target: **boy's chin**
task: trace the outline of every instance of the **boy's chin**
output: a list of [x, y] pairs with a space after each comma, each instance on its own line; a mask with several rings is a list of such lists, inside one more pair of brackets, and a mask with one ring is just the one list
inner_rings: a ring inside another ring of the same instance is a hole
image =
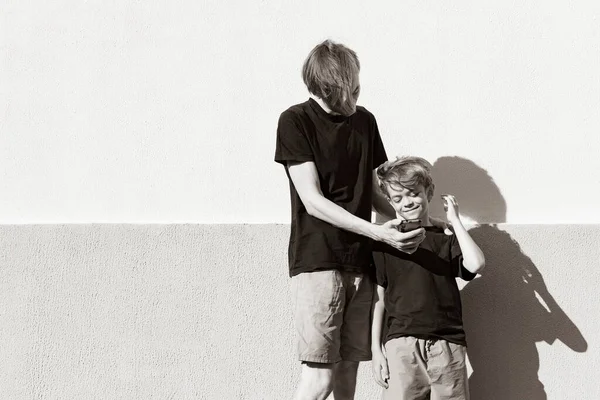
[[407, 213], [403, 214], [397, 213], [397, 218], [404, 220], [410, 220], [419, 219], [423, 221], [426, 219], [426, 216], [425, 216], [420, 213]]

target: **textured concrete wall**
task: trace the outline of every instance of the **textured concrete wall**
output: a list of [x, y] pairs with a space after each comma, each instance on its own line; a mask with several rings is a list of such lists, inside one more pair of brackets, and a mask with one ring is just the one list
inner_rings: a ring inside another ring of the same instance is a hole
[[[291, 397], [299, 369], [295, 354], [286, 265], [287, 225], [48, 225], [0, 226], [0, 399], [283, 399]], [[475, 400], [515, 400], [568, 399], [597, 400], [600, 396], [596, 378], [600, 367], [599, 338], [600, 226], [504, 225], [475, 227], [471, 232], [484, 249], [489, 263], [484, 275], [462, 289], [472, 366], [471, 385]], [[370, 375], [370, 364], [364, 363], [360, 371], [357, 399], [377, 399], [379, 392]]]

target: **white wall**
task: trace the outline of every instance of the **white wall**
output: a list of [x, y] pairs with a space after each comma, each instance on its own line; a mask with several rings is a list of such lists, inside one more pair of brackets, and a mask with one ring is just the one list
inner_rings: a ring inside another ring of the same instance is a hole
[[[507, 223], [599, 223], [600, 115], [600, 5], [597, 1], [455, 2], [359, 2], [191, 1], [113, 2], [60, 0], [52, 2], [4, 1], [0, 13], [2, 60], [0, 66], [0, 223], [64, 222], [289, 222], [287, 181], [281, 168], [272, 162], [278, 114], [288, 106], [308, 98], [299, 74], [303, 58], [316, 43], [328, 37], [342, 42], [357, 50], [363, 66], [361, 103], [375, 113], [389, 154], [419, 154], [432, 160], [455, 155], [472, 161], [493, 177], [507, 202]], [[480, 215], [481, 222], [494, 221], [494, 215]]]

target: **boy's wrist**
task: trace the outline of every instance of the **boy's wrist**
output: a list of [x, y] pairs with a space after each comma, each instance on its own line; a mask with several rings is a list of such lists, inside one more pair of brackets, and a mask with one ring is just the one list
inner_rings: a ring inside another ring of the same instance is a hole
[[453, 225], [462, 224], [462, 222], [459, 216], [455, 216], [457, 217], [449, 218], [448, 221]]
[[371, 352], [374, 354], [379, 354], [379, 353], [383, 354], [382, 348], [381, 345], [372, 345], [371, 348]]
[[377, 241], [381, 241], [382, 239], [381, 233], [380, 233], [382, 225], [377, 224], [375, 223], [371, 223], [368, 229], [370, 238]]

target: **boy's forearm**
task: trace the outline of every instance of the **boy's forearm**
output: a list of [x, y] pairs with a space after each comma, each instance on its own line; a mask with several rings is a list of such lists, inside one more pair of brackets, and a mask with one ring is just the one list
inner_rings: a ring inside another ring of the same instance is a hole
[[323, 196], [315, 195], [305, 205], [309, 214], [315, 217], [345, 230], [368, 237], [375, 240], [380, 240], [380, 236], [376, 234], [377, 225], [373, 224], [354, 215], [327, 199]]
[[339, 228], [377, 240], [380, 240], [381, 228], [371, 222], [358, 217], [326, 198], [323, 194], [320, 185], [319, 175], [314, 162], [309, 162], [295, 163], [289, 162], [287, 165], [288, 174], [308, 214], [314, 217], [324, 221]]
[[373, 310], [372, 333], [371, 344], [372, 352], [382, 352], [382, 343], [381, 345], [384, 310], [383, 300], [380, 300], [375, 303]]
[[381, 352], [382, 352], [381, 327], [381, 325], [378, 325], [380, 329], [375, 329], [375, 326], [373, 326], [372, 334], [371, 347], [372, 353]]
[[459, 243], [463, 257], [463, 266], [472, 273], [476, 273], [482, 270], [485, 265], [485, 258], [483, 253], [479, 247], [472, 238], [460, 220], [458, 219], [451, 222], [454, 229], [454, 232]]

